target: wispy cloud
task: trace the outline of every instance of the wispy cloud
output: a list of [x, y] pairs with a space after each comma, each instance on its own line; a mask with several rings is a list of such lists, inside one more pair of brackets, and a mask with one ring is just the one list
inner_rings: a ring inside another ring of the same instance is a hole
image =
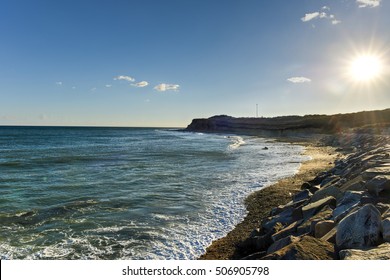
[[134, 84], [131, 84], [136, 87], [145, 87], [149, 85], [150, 84], [146, 81], [142, 81]]
[[307, 22], [312, 20], [320, 16], [320, 13], [318, 12], [315, 12], [311, 13], [305, 14], [305, 16], [300, 19], [304, 22]]
[[111, 88], [113, 86], [110, 84], [106, 84], [105, 87], [107, 88]]
[[330, 11], [331, 10], [330, 7], [326, 6], [321, 7], [321, 11], [317, 11], [312, 13], [309, 13], [305, 14], [305, 16], [301, 18], [301, 21], [306, 22], [313, 21], [311, 20], [319, 19], [330, 20], [333, 25], [335, 25], [341, 23], [341, 21], [336, 19], [335, 15], [327, 13], [326, 11]]
[[359, 6], [361, 8], [369, 7], [373, 8], [371, 7], [376, 7], [380, 5], [381, 1], [382, 0], [356, 0], [356, 2]]
[[59, 81], [55, 83], [57, 84], [55, 85], [61, 86], [64, 84], [60, 81]]
[[129, 82], [133, 82], [136, 80], [132, 77], [123, 75], [119, 75], [121, 76], [114, 77], [114, 80], [124, 80]]
[[170, 91], [178, 91], [180, 87], [178, 84], [168, 84], [162, 83], [154, 87], [154, 89], [161, 92]]
[[292, 77], [287, 79], [287, 81], [291, 82], [292, 83], [307, 83], [311, 82], [311, 79], [307, 78], [308, 77], [304, 77], [300, 76], [302, 77]]

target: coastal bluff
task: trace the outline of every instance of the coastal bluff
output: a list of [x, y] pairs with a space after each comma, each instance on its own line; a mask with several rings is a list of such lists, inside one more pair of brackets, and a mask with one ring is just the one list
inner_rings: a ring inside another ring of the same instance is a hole
[[[321, 146], [331, 147], [341, 153], [332, 166], [303, 182], [299, 190], [292, 190], [286, 203], [273, 206], [267, 214], [257, 221], [257, 225], [248, 236], [243, 236], [241, 241], [233, 244], [235, 252], [231, 259], [299, 260], [390, 260], [390, 132], [389, 128], [390, 108], [386, 110], [333, 115], [317, 115], [268, 118], [234, 118], [226, 116], [217, 116], [206, 119], [196, 119], [187, 127], [187, 131], [226, 133], [244, 133], [250, 135], [277, 137], [292, 139], [304, 139]], [[208, 259], [204, 255], [200, 259]]]
[[390, 128], [390, 108], [383, 110], [358, 112], [356, 113], [328, 115], [283, 116], [270, 118], [237, 118], [225, 115], [214, 116], [209, 118], [194, 119], [185, 129], [185, 131], [202, 132], [216, 132], [239, 133], [254, 135], [273, 137], [277, 137], [304, 136], [308, 134], [332, 134], [342, 132], [353, 129], [359, 129], [366, 132], [375, 132]]

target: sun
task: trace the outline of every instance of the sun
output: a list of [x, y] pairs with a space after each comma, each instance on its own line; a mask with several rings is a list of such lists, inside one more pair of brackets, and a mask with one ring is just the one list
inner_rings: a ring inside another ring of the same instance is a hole
[[374, 81], [378, 78], [380, 78], [382, 73], [383, 67], [383, 63], [380, 57], [376, 55], [370, 54], [363, 54], [365, 55], [360, 55], [354, 58], [351, 62], [349, 66], [349, 73], [352, 79], [357, 82], [369, 82]]

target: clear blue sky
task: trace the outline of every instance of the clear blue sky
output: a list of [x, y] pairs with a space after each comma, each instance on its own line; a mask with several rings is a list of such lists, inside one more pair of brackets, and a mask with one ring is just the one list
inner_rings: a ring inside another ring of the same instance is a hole
[[[176, 127], [185, 126], [194, 118], [225, 114], [240, 117], [255, 116], [258, 103], [260, 116], [327, 114], [389, 108], [390, 104], [389, 62], [390, 58], [390, 0], [271, 0], [23, 0], [0, 0], [0, 124], [59, 125], [166, 126]], [[361, 52], [379, 55], [384, 66], [380, 77], [368, 83], [356, 83], [346, 76], [347, 66]]]

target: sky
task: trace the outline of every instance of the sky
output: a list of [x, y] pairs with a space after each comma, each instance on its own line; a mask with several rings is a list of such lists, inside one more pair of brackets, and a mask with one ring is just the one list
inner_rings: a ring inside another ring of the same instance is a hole
[[[269, 117], [285, 115], [330, 114], [390, 108], [390, 0], [155, 0], [0, 0], [0, 125], [132, 126], [171, 127], [185, 127], [194, 118], [205, 118], [221, 114], [239, 117], [255, 117], [258, 104], [258, 116]], [[348, 73], [352, 62], [363, 54], [378, 57], [382, 66], [380, 75], [367, 82], [354, 81]]]

